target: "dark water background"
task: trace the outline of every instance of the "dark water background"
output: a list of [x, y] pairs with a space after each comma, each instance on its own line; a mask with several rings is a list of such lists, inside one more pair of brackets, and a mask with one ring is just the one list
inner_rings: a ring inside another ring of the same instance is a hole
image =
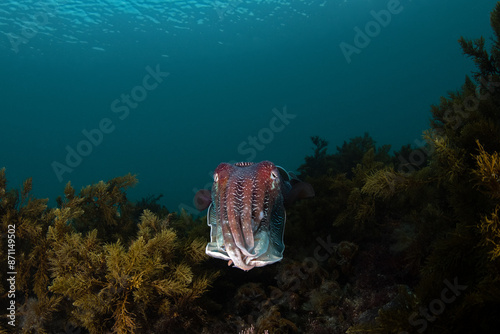
[[[290, 170], [295, 170], [312, 151], [309, 136], [318, 135], [330, 142], [330, 152], [350, 138], [368, 132], [380, 144], [391, 144], [395, 150], [408, 143], [417, 145], [428, 124], [430, 106], [449, 91], [458, 89], [473, 68], [473, 62], [463, 56], [457, 42], [458, 37], [476, 38], [482, 35], [490, 41], [489, 14], [497, 1], [443, 0], [198, 1], [112, 1], [98, 0], [24, 1], [2, 0], [0, 10], [0, 167], [6, 167], [10, 187], [18, 187], [26, 177], [33, 177], [35, 196], [53, 199], [62, 193], [67, 180], [77, 188], [131, 172], [138, 175], [139, 183], [129, 194], [133, 200], [152, 194], [165, 194], [161, 201], [172, 211], [183, 207], [192, 213], [192, 198], [195, 191], [210, 184], [212, 172], [221, 161], [270, 160]], [[348, 44], [359, 49], [347, 58], [340, 46]], [[370, 38], [355, 37], [361, 29]]]

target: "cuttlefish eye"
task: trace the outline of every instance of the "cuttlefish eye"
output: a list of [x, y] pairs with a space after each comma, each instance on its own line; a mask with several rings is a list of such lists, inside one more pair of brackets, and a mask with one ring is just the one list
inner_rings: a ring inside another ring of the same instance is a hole
[[274, 180], [278, 177], [277, 172], [275, 171], [271, 171], [271, 179]]
[[219, 177], [218, 173], [215, 173], [213, 179], [214, 177], [214, 182], [218, 182], [219, 178]]

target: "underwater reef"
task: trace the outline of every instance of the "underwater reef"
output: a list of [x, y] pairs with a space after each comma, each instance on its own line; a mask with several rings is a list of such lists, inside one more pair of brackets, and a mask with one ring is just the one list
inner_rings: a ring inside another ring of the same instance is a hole
[[[312, 136], [313, 152], [299, 168], [299, 178], [313, 186], [316, 196], [299, 201], [288, 210], [284, 239], [286, 247], [282, 262], [245, 272], [205, 255], [209, 232], [205, 217], [192, 217], [184, 212], [173, 213], [158, 203], [160, 196], [152, 196], [135, 203], [127, 199], [126, 190], [138, 182], [131, 174], [83, 187], [78, 194], [69, 182], [54, 208], [47, 206], [48, 200], [31, 196], [32, 179], [26, 180], [20, 189], [8, 189], [6, 169], [0, 169], [0, 258], [2, 265], [14, 265], [0, 271], [0, 303], [3, 310], [8, 310], [11, 300], [16, 300], [15, 329], [10, 324], [9, 312], [1, 312], [0, 333], [315, 333], [497, 333], [500, 326], [500, 100], [500, 6], [499, 2], [490, 15], [494, 36], [491, 49], [487, 50], [484, 38], [459, 41], [464, 53], [474, 61], [478, 70], [466, 78], [462, 88], [441, 98], [440, 103], [431, 107], [431, 122], [420, 147], [405, 146], [391, 153], [389, 145], [378, 146], [368, 134], [350, 139], [330, 154], [327, 140]], [[15, 271], [15, 298], [10, 297], [12, 290], [9, 271]], [[15, 250], [15, 263], [9, 262], [11, 250]]]
[[[159, 214], [152, 213], [147, 207], [155, 203], [145, 200], [135, 204], [127, 200], [125, 190], [137, 182], [135, 176], [128, 175], [85, 187], [77, 195], [69, 182], [64, 191], [64, 198], [58, 198], [58, 208], [47, 208], [47, 200], [35, 199], [30, 195], [31, 179], [25, 180], [21, 190], [6, 190], [6, 174], [3, 168], [0, 172], [0, 213], [3, 235], [7, 234], [8, 227], [15, 228], [15, 268], [17, 273], [15, 283], [15, 298], [17, 308], [14, 332], [35, 333], [87, 332], [92, 333], [150, 333], [186, 330], [197, 333], [198, 329], [194, 324], [203, 324], [204, 310], [197, 302], [217, 276], [217, 271], [208, 268], [202, 269], [199, 264], [209, 258], [205, 254], [205, 239], [195, 236], [195, 231], [187, 238], [185, 229], [193, 225], [191, 218], [184, 213], [177, 215], [160, 210]], [[2, 238], [2, 261], [7, 264], [7, 238]], [[0, 332], [8, 334], [11, 325], [4, 323]], [[4, 294], [11, 288], [3, 284], [1, 293]], [[6, 299], [2, 298], [2, 308], [7, 309]], [[6, 277], [2, 277], [2, 282], [6, 282]]]

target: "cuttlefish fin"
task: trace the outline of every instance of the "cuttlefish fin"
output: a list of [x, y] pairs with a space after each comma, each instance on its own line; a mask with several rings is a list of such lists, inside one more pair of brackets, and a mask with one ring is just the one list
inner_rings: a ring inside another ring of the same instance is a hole
[[194, 197], [193, 202], [197, 210], [202, 211], [208, 208], [212, 201], [211, 196], [211, 191], [207, 189], [201, 189], [196, 193]]

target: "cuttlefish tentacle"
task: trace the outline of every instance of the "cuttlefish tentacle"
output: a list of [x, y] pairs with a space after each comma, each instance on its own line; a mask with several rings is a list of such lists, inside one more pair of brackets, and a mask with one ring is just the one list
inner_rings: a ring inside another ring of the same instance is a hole
[[253, 213], [254, 223], [257, 230], [264, 216], [263, 207], [264, 209], [264, 202], [266, 191], [258, 175], [257, 175], [254, 181], [252, 198], [253, 197], [252, 203], [253, 203], [252, 209]]
[[251, 178], [247, 178], [242, 181], [242, 192], [240, 217], [241, 219], [241, 226], [245, 243], [247, 249], [252, 252], [251, 256], [255, 256], [254, 247], [254, 233], [252, 223], [252, 206], [254, 187], [254, 180]]
[[280, 193], [278, 174], [277, 169], [270, 162], [269, 164], [263, 163], [260, 167], [257, 178], [256, 195], [255, 193], [256, 206], [255, 210], [258, 215], [256, 215], [256, 222], [260, 225], [263, 219], [268, 225], [270, 222], [270, 213], [273, 208], [275, 199]]
[[243, 225], [240, 214], [241, 206], [244, 205], [244, 198], [242, 195], [241, 189], [239, 189], [242, 181], [239, 173], [235, 173], [231, 178], [230, 176], [227, 192], [225, 195], [227, 214], [227, 219], [229, 223], [229, 227], [236, 246], [245, 256], [252, 256], [254, 255], [247, 250], [243, 236], [244, 232], [242, 231]]
[[229, 195], [228, 182], [230, 185], [232, 181], [230, 177], [232, 166], [227, 164], [224, 164], [217, 169], [214, 175], [214, 187], [218, 195], [215, 199], [218, 209], [218, 216], [217, 218], [220, 224], [223, 236], [224, 244], [225, 249], [229, 257], [236, 266], [248, 271], [253, 268], [253, 266], [249, 266], [244, 263], [241, 253], [235, 242], [234, 235], [231, 230], [232, 221], [229, 215], [228, 205], [233, 202]]

